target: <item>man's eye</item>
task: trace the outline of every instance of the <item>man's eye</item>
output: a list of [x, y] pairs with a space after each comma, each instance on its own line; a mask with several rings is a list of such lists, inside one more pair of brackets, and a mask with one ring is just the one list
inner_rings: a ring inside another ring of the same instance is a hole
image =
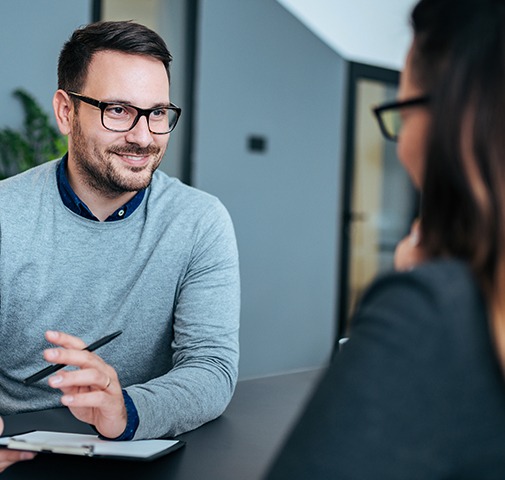
[[167, 115], [167, 109], [156, 109], [151, 112], [151, 116], [157, 119], [163, 118], [163, 117]]
[[107, 114], [117, 116], [121, 116], [128, 115], [128, 112], [123, 106], [119, 105], [115, 105], [111, 106], [108, 106], [106, 110]]

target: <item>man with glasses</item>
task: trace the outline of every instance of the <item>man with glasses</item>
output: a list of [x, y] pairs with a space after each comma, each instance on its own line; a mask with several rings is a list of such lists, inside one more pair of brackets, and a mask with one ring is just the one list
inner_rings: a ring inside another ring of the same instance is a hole
[[[77, 30], [61, 50], [58, 68], [58, 89], [52, 102], [60, 131], [68, 137], [68, 154], [0, 183], [0, 338], [2, 358], [0, 369], [0, 411], [2, 415], [67, 406], [77, 418], [94, 426], [100, 435], [109, 439], [125, 440], [176, 435], [199, 426], [221, 415], [230, 400], [236, 383], [238, 366], [239, 286], [238, 256], [233, 226], [225, 207], [215, 197], [187, 186], [157, 170], [182, 110], [171, 102], [169, 67], [171, 57], [161, 37], [145, 27], [132, 22], [98, 22]], [[72, 366], [28, 387], [22, 381], [44, 366], [45, 362]], [[123, 334], [94, 353], [84, 350], [88, 343], [121, 329]]]

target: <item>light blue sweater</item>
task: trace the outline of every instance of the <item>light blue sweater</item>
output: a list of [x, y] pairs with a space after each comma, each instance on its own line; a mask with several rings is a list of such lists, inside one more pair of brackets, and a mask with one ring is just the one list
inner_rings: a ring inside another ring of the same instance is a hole
[[16, 176], [0, 182], [0, 415], [59, 407], [61, 391], [48, 387], [46, 379], [27, 387], [21, 380], [47, 365], [42, 356], [43, 349], [51, 345], [43, 338], [47, 329], [61, 330], [80, 337], [87, 343], [120, 329], [124, 334], [96, 352], [113, 367], [138, 409], [140, 423], [135, 439], [181, 434], [219, 416], [229, 403], [237, 380], [239, 349], [238, 344], [240, 289], [237, 247], [232, 222], [225, 208], [215, 197], [189, 187], [157, 170], [142, 203], [130, 217], [116, 222], [94, 222], [74, 214], [63, 205], [57, 188], [56, 175], [57, 161], [53, 161]]

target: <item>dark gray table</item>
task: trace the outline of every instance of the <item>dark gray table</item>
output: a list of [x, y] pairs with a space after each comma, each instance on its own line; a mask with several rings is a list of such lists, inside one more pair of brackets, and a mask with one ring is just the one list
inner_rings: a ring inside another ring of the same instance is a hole
[[[1, 480], [13, 479], [20, 480], [68, 479], [77, 480], [121, 479], [222, 480], [260, 480], [321, 373], [320, 369], [304, 372], [240, 381], [230, 405], [221, 417], [195, 430], [177, 437], [187, 443], [183, 448], [151, 462], [97, 459], [63, 455], [39, 454], [34, 460], [17, 464], [9, 468], [0, 476]], [[7, 417], [5, 433], [10, 434], [30, 429], [79, 432], [86, 433], [92, 432], [89, 426], [75, 420], [65, 408]]]

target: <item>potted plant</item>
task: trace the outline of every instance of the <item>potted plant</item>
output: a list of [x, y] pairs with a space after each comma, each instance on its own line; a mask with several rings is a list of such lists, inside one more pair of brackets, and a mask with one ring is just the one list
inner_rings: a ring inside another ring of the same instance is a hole
[[4, 179], [55, 158], [61, 157], [67, 150], [67, 140], [50, 122], [48, 116], [33, 97], [22, 89], [17, 89], [12, 93], [21, 102], [24, 112], [24, 120], [22, 128], [18, 131], [8, 128], [0, 129], [0, 179]]

